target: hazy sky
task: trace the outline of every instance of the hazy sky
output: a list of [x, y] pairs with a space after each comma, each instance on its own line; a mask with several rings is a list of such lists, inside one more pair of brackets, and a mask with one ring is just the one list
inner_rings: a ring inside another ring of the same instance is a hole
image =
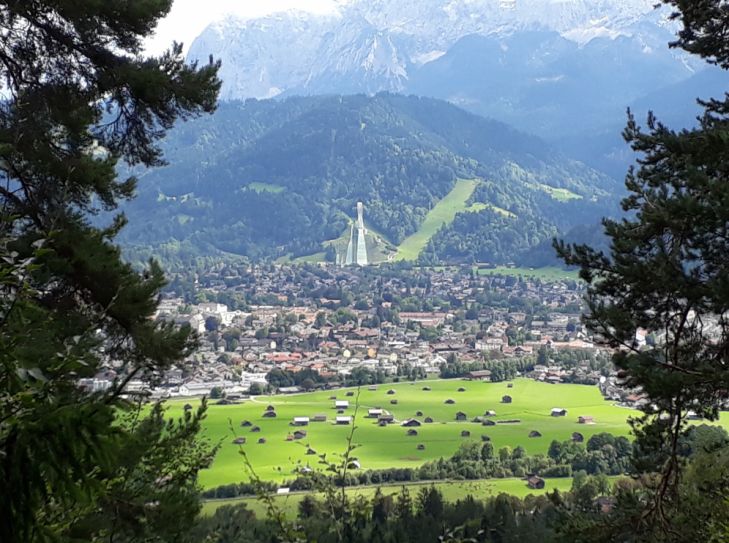
[[148, 42], [147, 51], [151, 53], [157, 53], [167, 48], [174, 40], [184, 42], [186, 51], [192, 41], [209, 23], [227, 13], [231, 13], [244, 17], [258, 17], [270, 13], [295, 8], [303, 10], [321, 13], [331, 12], [335, 5], [335, 0], [175, 0], [170, 15], [159, 25], [155, 37]]

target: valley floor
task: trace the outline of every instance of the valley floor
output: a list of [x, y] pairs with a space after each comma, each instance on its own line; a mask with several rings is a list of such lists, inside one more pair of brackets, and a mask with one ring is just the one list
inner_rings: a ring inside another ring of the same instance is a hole
[[[212, 442], [221, 445], [212, 466], [200, 473], [200, 483], [205, 489], [250, 480], [250, 474], [240, 454], [243, 450], [260, 480], [282, 483], [295, 478], [297, 470], [306, 467], [318, 469], [318, 455], [326, 453], [329, 459], [337, 459], [344, 451], [351, 433], [362, 470], [418, 467], [426, 462], [450, 457], [467, 441], [479, 441], [487, 435], [495, 448], [523, 446], [528, 455], [546, 454], [551, 442], [569, 440], [574, 432], [582, 433], [586, 442], [593, 434], [605, 432], [618, 436], [629, 436], [630, 430], [627, 420], [637, 412], [605, 400], [596, 386], [545, 383], [521, 378], [510, 383], [495, 383], [457, 379], [384, 384], [372, 388], [362, 387], [357, 398], [357, 389], [342, 389], [292, 395], [263, 396], [234, 405], [210, 405], [202, 434]], [[334, 424], [337, 413], [333, 397], [351, 402], [344, 414], [355, 416], [355, 426]], [[375, 418], [367, 418], [369, 408], [382, 408], [393, 414], [397, 422], [381, 428]], [[312, 422], [303, 427], [293, 427], [293, 417], [312, 417], [318, 414], [326, 416], [327, 422]], [[488, 427], [472, 420], [477, 416], [483, 416], [486, 410], [494, 410], [496, 424]], [[179, 415], [186, 403], [196, 403], [193, 399], [168, 401], [171, 416]], [[422, 423], [411, 436], [399, 423], [413, 417]], [[262, 416], [270, 404], [278, 415], [274, 419]], [[556, 407], [567, 410], [566, 416], [551, 416], [551, 410]], [[579, 424], [578, 416], [594, 417], [594, 424]], [[729, 417], [723, 413], [719, 425], [729, 427]], [[505, 395], [511, 396], [511, 403], [501, 403]], [[295, 440], [293, 433], [298, 430], [305, 433]], [[466, 420], [456, 420], [458, 413], [465, 413]], [[232, 443], [238, 438], [246, 438], [242, 445]], [[542, 436], [529, 437], [534, 430]], [[427, 416], [434, 420], [429, 424], [424, 422]]]
[[[523, 446], [529, 454], [546, 453], [552, 440], [567, 441], [576, 430], [587, 439], [594, 434], [606, 431], [617, 436], [630, 434], [626, 420], [633, 412], [604, 400], [597, 387], [565, 384], [551, 385], [527, 379], [517, 379], [511, 384], [452, 379], [379, 385], [375, 390], [361, 388], [354, 440], [362, 469], [415, 468], [428, 461], [451, 457], [463, 442], [489, 436], [495, 448]], [[332, 397], [351, 401], [345, 415], [354, 415], [356, 388], [302, 394], [268, 396], [234, 405], [210, 405], [203, 434], [221, 447], [211, 468], [200, 473], [200, 483], [206, 488], [249, 480], [249, 475], [239, 454], [242, 447], [259, 477], [264, 480], [285, 481], [295, 477], [294, 470], [306, 466], [316, 467], [317, 456], [307, 455], [309, 449], [332, 456], [342, 453], [353, 427], [332, 423], [337, 415]], [[386, 427], [379, 427], [375, 419], [367, 418], [368, 408], [383, 408], [392, 413], [397, 422]], [[291, 426], [294, 417], [312, 417], [317, 414], [327, 415], [327, 422], [312, 422], [302, 429]], [[519, 421], [485, 426], [471, 420], [488, 410], [496, 411], [495, 421]], [[422, 423], [415, 436], [410, 436], [398, 422], [415, 417]], [[195, 400], [175, 400], [169, 402], [171, 415], [179, 414], [184, 404]], [[549, 416], [553, 407], [567, 409], [565, 417]], [[577, 418], [582, 415], [594, 417], [595, 424], [579, 424]], [[275, 407], [276, 418], [262, 417], [267, 405]], [[303, 430], [307, 434], [300, 439], [288, 440], [295, 430]], [[237, 437], [245, 437], [246, 443], [240, 446], [232, 443]], [[456, 421], [458, 412], [466, 413], [466, 421]], [[504, 395], [512, 396], [512, 403], [501, 403]], [[532, 430], [540, 432], [543, 437], [529, 438]], [[434, 419], [432, 424], [424, 423], [426, 416]], [[471, 436], [463, 437], [462, 431], [469, 431]], [[241, 426], [247, 420], [251, 426]], [[418, 451], [419, 443], [426, 447]]]
[[[405, 487], [414, 498], [419, 489], [425, 486], [433, 486], [441, 492], [446, 501], [453, 502], [471, 496], [477, 499], [483, 499], [503, 493], [522, 498], [528, 495], [540, 495], [557, 489], [561, 492], [569, 490], [572, 484], [572, 478], [556, 478], [546, 479], [546, 485], [544, 489], [530, 489], [524, 480], [515, 478], [507, 478], [476, 481], [422, 481], [413, 483], [355, 487], [346, 489], [348, 497], [362, 496], [370, 499], [379, 487], [384, 495], [396, 495], [401, 493]], [[207, 500], [203, 506], [203, 515], [211, 515], [220, 507], [224, 506], [244, 504], [249, 509], [255, 512], [259, 518], [265, 517], [266, 507], [258, 498], [249, 497], [229, 499]], [[298, 505], [309, 492], [303, 491], [275, 497], [274, 502], [287, 516], [292, 517], [296, 515]], [[322, 495], [314, 494], [319, 499]], [[611, 480], [618, 479], [614, 476]]]

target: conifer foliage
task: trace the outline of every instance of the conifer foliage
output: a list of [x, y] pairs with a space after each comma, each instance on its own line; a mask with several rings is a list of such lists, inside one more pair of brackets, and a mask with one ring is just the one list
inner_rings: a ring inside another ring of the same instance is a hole
[[[710, 420], [716, 420], [720, 409], [729, 399], [729, 207], [729, 95], [703, 102], [704, 113], [696, 129], [673, 131], [651, 115], [644, 130], [631, 114], [624, 136], [640, 157], [638, 167], [630, 170], [625, 183], [630, 194], [622, 201], [626, 219], [604, 221], [605, 231], [612, 243], [608, 255], [585, 246], [556, 245], [559, 253], [567, 263], [581, 268], [580, 276], [589, 284], [586, 323], [612, 347], [620, 350], [614, 359], [626, 386], [640, 388], [651, 400], [644, 417], [635, 423], [637, 442], [636, 470], [661, 474], [636, 506], [641, 510], [632, 519], [641, 531], [661, 530], [659, 540], [681, 539], [681, 525], [670, 518], [680, 518], [682, 467], [678, 453], [689, 410]], [[724, 0], [665, 0], [676, 9], [673, 16], [683, 27], [672, 47], [679, 47], [727, 70], [729, 66], [729, 4]], [[644, 346], [635, 337], [640, 328], [656, 333], [656, 346]], [[696, 519], [713, 510], [699, 505]], [[727, 484], [719, 475], [714, 483]]]
[[[99, 211], [112, 211], [120, 201], [134, 196], [135, 178], [117, 179], [119, 164], [153, 166], [164, 163], [157, 143], [176, 120], [214, 111], [220, 84], [215, 61], [201, 66], [185, 64], [179, 43], [158, 57], [144, 57], [141, 44], [170, 9], [172, 0], [0, 0], [0, 271], [0, 513], [0, 539], [4, 542], [54, 539], [163, 540], [184, 529], [198, 508], [194, 476], [210, 459], [212, 450], [194, 440], [205, 408], [176, 422], [167, 422], [160, 407], [147, 410], [120, 397], [125, 384], [143, 374], [152, 379], [195, 345], [189, 330], [151, 320], [165, 279], [154, 261], [140, 274], [124, 262], [112, 239], [126, 221], [118, 214], [111, 225], [100, 229], [91, 217]], [[93, 378], [104, 363], [111, 363], [118, 377], [112, 389], [92, 393], [77, 386], [80, 378]]]

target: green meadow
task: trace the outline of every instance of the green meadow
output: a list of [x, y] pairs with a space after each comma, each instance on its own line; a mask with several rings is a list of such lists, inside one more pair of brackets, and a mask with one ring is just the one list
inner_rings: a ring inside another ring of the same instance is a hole
[[[611, 404], [603, 399], [596, 387], [576, 385], [552, 385], [518, 378], [509, 389], [506, 383], [473, 382], [455, 379], [379, 385], [376, 390], [361, 388], [354, 441], [358, 446], [354, 454], [360, 461], [363, 469], [381, 469], [395, 467], [416, 467], [427, 461], [451, 456], [465, 440], [481, 440], [482, 434], [490, 437], [496, 449], [505, 446], [523, 446], [529, 454], [546, 453], [552, 439], [567, 440], [577, 430], [587, 439], [594, 433], [610, 432], [616, 435], [626, 435], [630, 432], [625, 420], [635, 412]], [[207, 438], [222, 444], [212, 466], [201, 473], [200, 482], [206, 488], [247, 480], [249, 476], [238, 449], [243, 449], [261, 479], [280, 481], [292, 478], [297, 467], [306, 466], [317, 467], [318, 456], [305, 454], [309, 448], [332, 457], [344, 451], [352, 426], [337, 426], [332, 422], [337, 415], [331, 395], [351, 402], [345, 414], [354, 415], [355, 396], [347, 397], [346, 393], [355, 389], [341, 389], [332, 391], [255, 398], [236, 405], [210, 405], [204, 431]], [[386, 427], [377, 426], [375, 419], [366, 418], [368, 408], [386, 408], [400, 421], [413, 417], [423, 422], [427, 416], [435, 421], [417, 428], [418, 436], [406, 436], [407, 430], [397, 423]], [[303, 429], [308, 433], [302, 440], [286, 441], [294, 429], [290, 424], [294, 417], [325, 414], [328, 422], [312, 422]], [[495, 410], [495, 421], [517, 419], [518, 423], [485, 426], [471, 421], [475, 416], [482, 416], [486, 410]], [[195, 400], [169, 401], [170, 415], [180, 414], [184, 404]], [[595, 425], [579, 425], [576, 418], [582, 414], [594, 417]], [[553, 407], [567, 408], [567, 417], [552, 417], [549, 413]], [[263, 418], [263, 412], [269, 404], [275, 407], [277, 418]], [[252, 432], [250, 427], [241, 427], [243, 420], [261, 428], [259, 432]], [[245, 437], [247, 442], [240, 447], [232, 442], [236, 437]], [[459, 410], [467, 415], [467, 422], [455, 421]], [[505, 394], [512, 396], [512, 404], [500, 403]], [[543, 437], [529, 438], [531, 430], [538, 430]], [[470, 431], [470, 437], [461, 437], [463, 430]], [[426, 446], [424, 450], [417, 450], [418, 443]], [[445, 404], [446, 399], [453, 399], [455, 404]], [[386, 394], [391, 388], [396, 393]], [[261, 437], [266, 443], [258, 444]]]
[[429, 241], [443, 225], [451, 223], [458, 213], [468, 211], [478, 211], [483, 208], [475, 204], [470, 208], [466, 205], [480, 181], [458, 179], [452, 191], [436, 204], [426, 216], [418, 231], [407, 238], [400, 244], [396, 258], [400, 260], [416, 260]]
[[[402, 491], [403, 487], [407, 487], [413, 499], [420, 488], [433, 486], [439, 490], [447, 502], [453, 502], [471, 496], [476, 499], [484, 499], [504, 493], [522, 498], [528, 495], [540, 495], [557, 489], [561, 491], [568, 491], [572, 485], [572, 478], [554, 478], [545, 480], [546, 484], [544, 489], [530, 489], [522, 479], [512, 478], [483, 481], [455, 481], [425, 482], [348, 488], [346, 492], [349, 497], [360, 496], [367, 498], [372, 498], [379, 487], [383, 495], [399, 495]], [[264, 517], [266, 513], [266, 507], [258, 499], [249, 497], [206, 501], [203, 505], [202, 515], [212, 515], [216, 509], [222, 506], [244, 504], [260, 518]], [[309, 492], [298, 492], [287, 495], [274, 497], [274, 504], [289, 517], [295, 517], [299, 503]], [[321, 494], [315, 497], [322, 498]]]
[[326, 253], [322, 252], [304, 256], [293, 259], [293, 263], [314, 263], [314, 264], [326, 261]]
[[579, 200], [584, 198], [582, 196], [564, 188], [558, 188], [554, 187], [544, 184], [539, 184], [538, 187], [542, 190], [548, 194], [555, 200], [562, 202], [568, 202], [572, 200]]
[[248, 184], [245, 188], [260, 193], [264, 192], [268, 192], [276, 194], [282, 193], [285, 189], [285, 187], [278, 185], [268, 183], [258, 182], [253, 182]]

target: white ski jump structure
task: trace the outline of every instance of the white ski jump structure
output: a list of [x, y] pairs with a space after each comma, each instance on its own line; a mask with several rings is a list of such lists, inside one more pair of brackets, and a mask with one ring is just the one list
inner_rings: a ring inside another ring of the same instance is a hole
[[350, 230], [350, 237], [347, 248], [346, 256], [343, 263], [345, 265], [354, 265], [365, 266], [369, 264], [368, 259], [365, 234], [366, 234], [363, 217], [364, 209], [362, 202], [357, 202], [357, 220], [356, 224], [357, 234], [355, 239], [355, 223], [352, 224]]

